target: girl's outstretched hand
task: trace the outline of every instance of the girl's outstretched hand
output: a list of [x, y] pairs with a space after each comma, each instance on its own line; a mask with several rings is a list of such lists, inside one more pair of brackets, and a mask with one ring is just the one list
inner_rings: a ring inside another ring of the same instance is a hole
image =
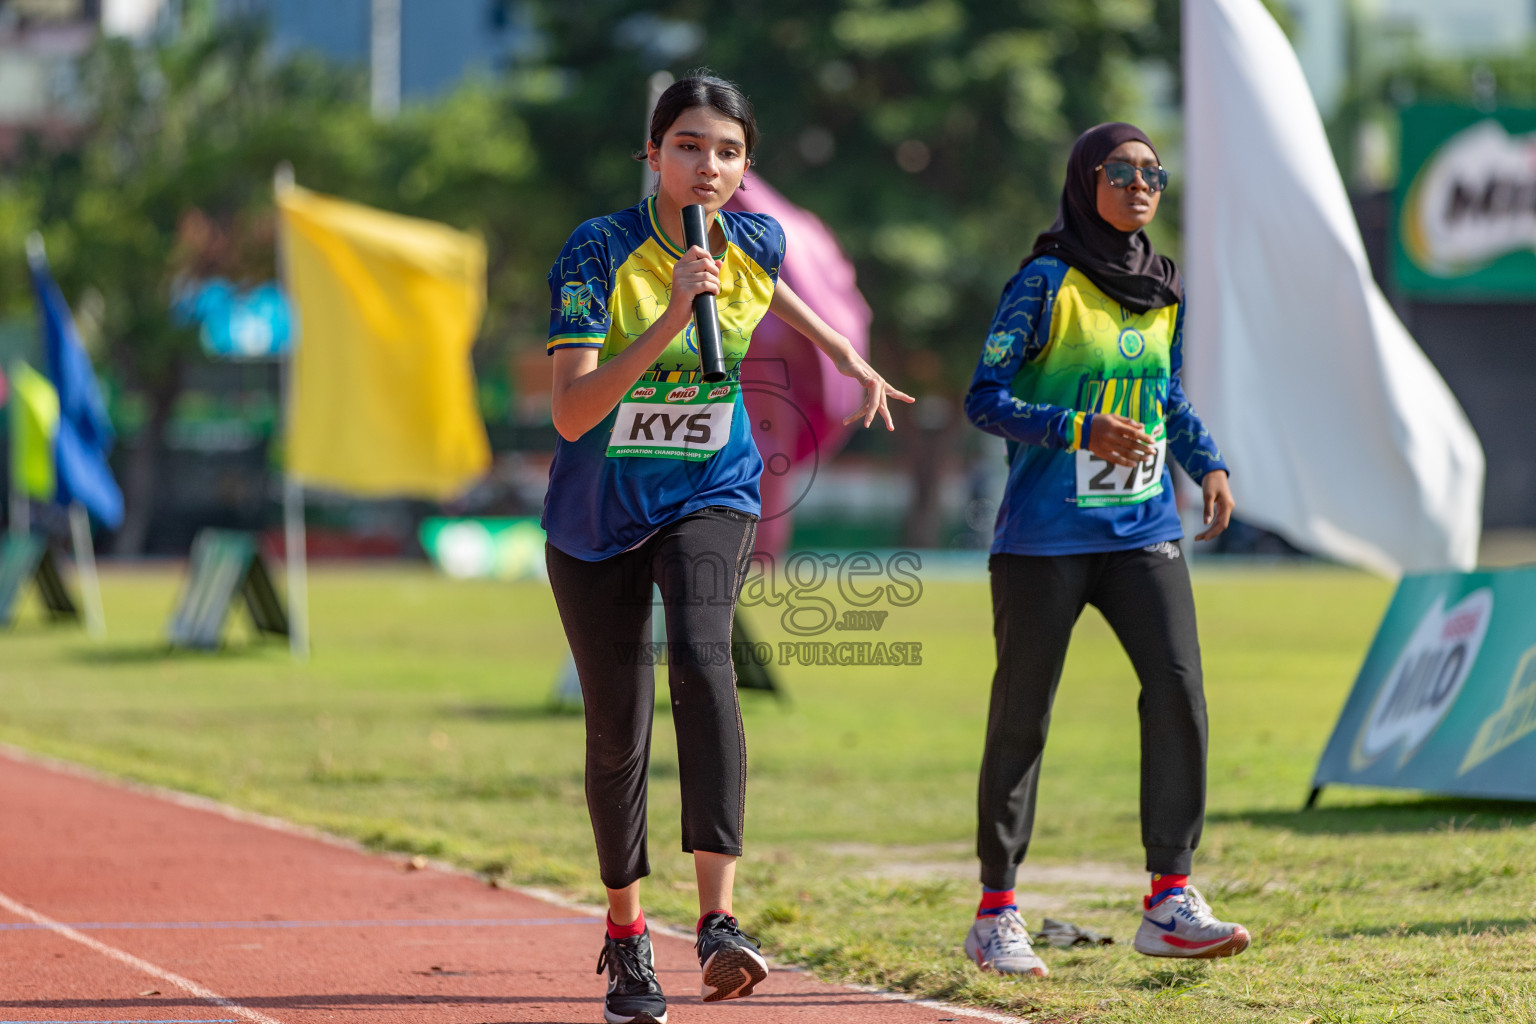
[[843, 420], [844, 426], [862, 418], [864, 427], [869, 427], [877, 414], [883, 419], [888, 429], [894, 429], [889, 409], [889, 399], [894, 398], [909, 403], [915, 401], [912, 397], [890, 386], [853, 347], [849, 341], [826, 324], [793, 290], [786, 281], [779, 279], [769, 309], [790, 327], [810, 340], [832, 363], [839, 373], [859, 381], [864, 390], [864, 397], [859, 410]]
[[858, 380], [864, 390], [863, 400], [860, 409], [843, 420], [844, 426], [862, 418], [864, 427], [869, 428], [877, 414], [883, 419], [888, 430], [894, 430], [888, 403], [891, 397], [911, 404], [915, 398], [892, 387], [872, 367], [868, 362], [850, 348], [842, 358], [834, 360], [835, 367], [842, 374]]

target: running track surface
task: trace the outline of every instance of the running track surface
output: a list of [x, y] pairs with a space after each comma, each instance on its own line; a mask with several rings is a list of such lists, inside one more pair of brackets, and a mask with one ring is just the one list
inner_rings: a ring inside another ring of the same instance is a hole
[[[604, 979], [593, 972], [603, 933], [599, 919], [443, 870], [405, 871], [399, 861], [0, 754], [0, 1022], [152, 1022], [244, 1024], [547, 1024], [601, 1022]], [[801, 971], [777, 970], [749, 999], [706, 1005], [699, 1000], [699, 973], [691, 941], [654, 932], [658, 971], [674, 1024], [928, 1024], [987, 1016], [821, 984]]]

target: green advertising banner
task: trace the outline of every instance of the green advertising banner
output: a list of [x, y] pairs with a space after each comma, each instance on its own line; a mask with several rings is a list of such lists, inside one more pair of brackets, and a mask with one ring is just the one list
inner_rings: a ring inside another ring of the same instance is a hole
[[1417, 298], [1453, 300], [1526, 299], [1536, 296], [1536, 109], [1500, 109], [1488, 113], [1468, 107], [1427, 105], [1404, 108], [1401, 121], [1401, 166], [1391, 225], [1393, 277], [1403, 292]]
[[423, 521], [419, 535], [423, 547], [434, 564], [448, 576], [459, 579], [482, 578], [512, 580], [545, 578], [545, 535], [537, 517], [484, 518], [429, 518]]
[[1406, 788], [1469, 796], [1536, 800], [1536, 567], [1466, 574], [1448, 573], [1407, 577], [1400, 583], [1316, 771], [1313, 796], [1328, 782]]

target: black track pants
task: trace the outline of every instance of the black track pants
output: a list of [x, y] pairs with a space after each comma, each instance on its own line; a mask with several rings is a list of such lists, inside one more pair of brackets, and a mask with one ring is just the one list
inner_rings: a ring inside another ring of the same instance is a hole
[[1115, 632], [1140, 679], [1141, 767], [1141, 824], [1147, 871], [1187, 875], [1202, 830], [1205, 800], [1207, 725], [1194, 603], [1187, 568], [1177, 544], [1161, 544], [1149, 548], [1105, 553], [1042, 557], [994, 554], [990, 560], [997, 666], [993, 683], [979, 793], [978, 853], [985, 887], [1011, 889], [1032, 835], [1038, 778], [1053, 702], [1073, 627], [1086, 604], [1097, 606]]
[[745, 741], [730, 653], [733, 613], [755, 538], [756, 518], [740, 511], [712, 506], [665, 526], [633, 550], [597, 562], [581, 560], [546, 545], [550, 581], [581, 684], [586, 714], [586, 793], [604, 886], [619, 890], [650, 873], [647, 848], [647, 777], [655, 696], [651, 636], [652, 582], [659, 586], [665, 609], [668, 641], [665, 654], [678, 747], [683, 850], [740, 855], [742, 846], [746, 768]]

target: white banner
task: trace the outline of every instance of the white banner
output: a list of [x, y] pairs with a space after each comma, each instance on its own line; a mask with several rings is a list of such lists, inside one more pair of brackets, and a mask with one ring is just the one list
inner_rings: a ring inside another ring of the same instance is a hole
[[1457, 401], [1378, 290], [1317, 110], [1292, 47], [1259, 0], [1186, 0], [1183, 4], [1186, 148], [1184, 273], [1189, 300], [1184, 363], [1186, 388], [1232, 467], [1238, 518], [1276, 531], [1304, 549], [1393, 577], [1409, 572], [1472, 568], [1480, 539], [1484, 460], [1480, 444]]

